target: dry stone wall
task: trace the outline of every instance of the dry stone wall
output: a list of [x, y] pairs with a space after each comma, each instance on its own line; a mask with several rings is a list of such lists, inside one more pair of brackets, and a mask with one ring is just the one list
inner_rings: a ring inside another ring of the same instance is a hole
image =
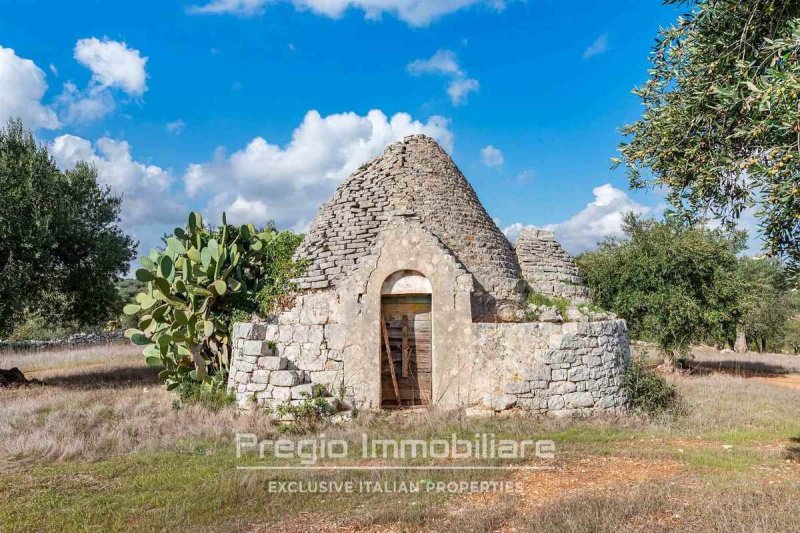
[[523, 276], [533, 291], [547, 295], [569, 299], [575, 303], [587, 303], [589, 298], [589, 289], [582, 286], [576, 265], [570, 256], [555, 239], [553, 232], [532, 228], [525, 228], [520, 233], [514, 246]]
[[[586, 415], [602, 412], [618, 412], [626, 408], [627, 398], [621, 384], [623, 370], [631, 359], [626, 324], [622, 319], [593, 322], [571, 322], [560, 324], [540, 322], [522, 323], [473, 323], [472, 335], [465, 338], [472, 354], [470, 393], [461, 404], [493, 412], [515, 408], [528, 412], [547, 413], [557, 416]], [[363, 365], [364, 352], [354, 344], [348, 344], [346, 331], [340, 325], [326, 323], [329, 317], [316, 302], [307, 299], [298, 305], [298, 313], [273, 324], [239, 323], [234, 326], [234, 355], [229, 385], [243, 408], [262, 406], [273, 408], [285, 403], [296, 404], [318, 393], [330, 397], [332, 402], [364, 408], [365, 376], [356, 369]]]
[[480, 362], [479, 372], [489, 376], [483, 403], [487, 407], [499, 412], [514, 407], [527, 411], [552, 414], [558, 416], [587, 414], [601, 412], [616, 412], [624, 409], [627, 401], [621, 382], [623, 370], [630, 361], [629, 343], [626, 324], [622, 319], [596, 322], [572, 322], [560, 324], [537, 322], [525, 323], [475, 324], [474, 341], [476, 359]]

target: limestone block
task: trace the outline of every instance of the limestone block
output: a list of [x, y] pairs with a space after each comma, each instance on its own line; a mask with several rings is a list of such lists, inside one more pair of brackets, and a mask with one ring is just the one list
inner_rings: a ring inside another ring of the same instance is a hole
[[320, 387], [311, 383], [306, 383], [291, 387], [291, 399], [297, 399], [312, 398], [318, 396], [317, 392]]
[[292, 387], [301, 383], [302, 381], [302, 376], [301, 372], [293, 370], [281, 370], [272, 372], [270, 383], [276, 387]]
[[252, 382], [256, 383], [265, 384], [269, 383], [270, 379], [270, 370], [255, 370], [252, 375]]
[[265, 356], [259, 358], [257, 363], [257, 367], [261, 369], [268, 370], [282, 370], [286, 369], [288, 364], [288, 360], [284, 357], [272, 356]]
[[238, 322], [234, 324], [232, 332], [232, 337], [237, 339], [256, 340], [263, 340], [266, 332], [265, 326], [261, 324], [250, 323], [246, 322]]
[[536, 381], [547, 381], [551, 379], [551, 369], [546, 365], [542, 363], [536, 363], [534, 362], [521, 369], [521, 375], [525, 380]]
[[279, 328], [278, 337], [279, 342], [284, 343], [291, 343], [293, 340], [296, 325], [291, 324], [289, 325], [284, 325]]
[[278, 345], [277, 356], [283, 357], [291, 361], [296, 361], [300, 353], [300, 347], [294, 344], [289, 344], [287, 345]]
[[327, 345], [330, 349], [339, 351], [344, 350], [347, 341], [348, 331], [345, 325], [337, 324], [329, 324], [324, 327], [324, 337], [327, 343]]
[[324, 386], [329, 391], [338, 391], [339, 387], [344, 377], [342, 371], [325, 370], [319, 371], [309, 372], [309, 381], [314, 384], [319, 384]]
[[236, 380], [235, 378], [236, 383], [240, 383], [244, 384], [249, 382], [250, 380], [250, 375], [244, 372], [238, 372], [236, 376]]
[[272, 390], [272, 399], [279, 402], [283, 401], [287, 401], [291, 399], [291, 387], [274, 387]]
[[517, 401], [517, 397], [510, 394], [489, 394], [484, 399], [484, 403], [496, 411], [502, 411], [513, 407]]
[[577, 388], [576, 384], [568, 381], [564, 381], [562, 382], [551, 382], [548, 388], [551, 394], [564, 394], [576, 392]]
[[567, 376], [568, 374], [567, 370], [563, 369], [556, 369], [552, 370], [552, 380], [555, 381], [563, 381], [567, 380]]
[[276, 342], [279, 338], [279, 326], [276, 324], [271, 324], [266, 326], [265, 331], [265, 335], [264, 340], [269, 341]]
[[567, 408], [574, 408], [591, 407], [594, 403], [594, 399], [590, 392], [574, 392], [569, 394], [565, 394], [564, 397], [565, 404]]
[[[254, 340], [248, 340], [243, 344], [242, 352], [244, 356], [252, 356], [273, 355], [273, 350], [270, 343], [264, 341]], [[247, 362], [255, 363], [255, 360]]]
[[574, 382], [579, 381], [584, 381], [590, 378], [590, 373], [588, 367], [582, 366], [578, 366], [570, 369], [568, 373], [568, 377], [567, 379]]
[[559, 395], [555, 395], [547, 399], [547, 403], [546, 407], [550, 410], [557, 410], [565, 408], [565, 401], [563, 396]]
[[266, 383], [249, 383], [246, 387], [246, 391], [249, 392], [258, 392], [262, 391], [266, 389], [267, 385]]

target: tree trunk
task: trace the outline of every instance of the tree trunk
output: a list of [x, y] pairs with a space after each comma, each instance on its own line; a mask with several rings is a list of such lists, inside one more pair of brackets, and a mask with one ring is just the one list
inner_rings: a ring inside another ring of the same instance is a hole
[[761, 353], [766, 353], [767, 351], [767, 339], [762, 337], [761, 340]]
[[736, 332], [736, 340], [734, 346], [734, 351], [738, 353], [745, 353], [748, 351], [748, 347], [744, 328], [740, 325], [737, 325]]

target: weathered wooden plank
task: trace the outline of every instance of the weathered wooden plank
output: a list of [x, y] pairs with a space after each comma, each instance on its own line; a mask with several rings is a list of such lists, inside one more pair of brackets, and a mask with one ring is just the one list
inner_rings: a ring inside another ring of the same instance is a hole
[[385, 321], [383, 320], [383, 316], [381, 316], [381, 323], [385, 345], [387, 355], [388, 359], [388, 364], [391, 374], [393, 386], [398, 403], [400, 402], [400, 397], [398, 384], [394, 368], [394, 364], [391, 353], [391, 348], [389, 343], [388, 334]]

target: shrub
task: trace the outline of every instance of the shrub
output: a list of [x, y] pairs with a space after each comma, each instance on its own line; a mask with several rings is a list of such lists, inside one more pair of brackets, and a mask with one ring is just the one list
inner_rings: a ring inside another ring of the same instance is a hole
[[[532, 292], [528, 295], [526, 303], [530, 305], [552, 307], [558, 310], [562, 317], [566, 318], [568, 309], [570, 306], [570, 301], [566, 299], [557, 297], [552, 297], [536, 292]], [[534, 320], [539, 317], [531, 315], [527, 318]]]
[[634, 358], [623, 374], [623, 386], [627, 393], [630, 406], [636, 411], [647, 415], [652, 416], [679, 409], [679, 396], [676, 388], [668, 383], [662, 376], [646, 367], [640, 358]]
[[176, 408], [180, 408], [181, 404], [192, 404], [199, 403], [211, 411], [216, 412], [226, 407], [236, 404], [236, 398], [227, 391], [225, 373], [218, 373], [203, 382], [187, 381], [180, 383], [177, 389], [180, 399], [180, 403], [173, 404]]
[[[319, 397], [313, 398], [306, 393], [302, 393], [303, 398], [300, 403], [295, 405], [289, 402], [283, 403], [272, 409], [267, 410], [276, 414], [281, 418], [286, 418], [290, 417], [294, 420], [292, 425], [284, 426], [285, 431], [290, 431], [298, 433], [303, 433], [314, 431], [323, 419], [335, 413], [336, 410], [326, 398]], [[318, 386], [315, 390], [315, 395], [319, 394], [322, 389]]]
[[11, 341], [28, 341], [33, 340], [46, 341], [57, 340], [65, 338], [73, 332], [71, 327], [56, 323], [43, 317], [39, 312], [26, 312], [23, 321], [15, 326], [7, 339]]
[[199, 213], [191, 213], [186, 228], [175, 228], [174, 235], [166, 239], [166, 249], [160, 252], [153, 250], [141, 260], [142, 267], [136, 271], [136, 278], [146, 285], [146, 290], [136, 295], [136, 303], [125, 305], [124, 313], [139, 316], [138, 328], [126, 330], [126, 334], [134, 344], [142, 345], [146, 363], [165, 368], [159, 375], [169, 390], [193, 388], [193, 384], [219, 373], [226, 375], [230, 356], [230, 329], [232, 312], [248, 304], [255, 306], [255, 294], [266, 263], [264, 249], [277, 233], [271, 230], [259, 232], [251, 225], [229, 226], [223, 213], [223, 225], [217, 230], [206, 228]]

